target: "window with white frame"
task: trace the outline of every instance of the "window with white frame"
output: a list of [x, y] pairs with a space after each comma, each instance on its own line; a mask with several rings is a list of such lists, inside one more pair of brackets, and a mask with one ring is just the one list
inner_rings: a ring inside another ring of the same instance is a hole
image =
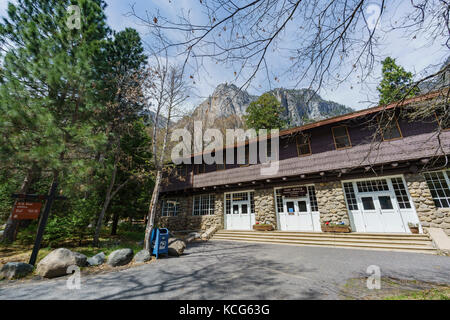
[[250, 209], [252, 214], [256, 213], [255, 212], [254, 191], [249, 191], [251, 192], [245, 192], [229, 193], [225, 195], [225, 213], [227, 214], [231, 214], [231, 209], [234, 202], [249, 201], [250, 203]]
[[450, 208], [450, 188], [449, 190], [450, 182], [450, 170], [445, 171], [435, 172], [429, 172], [424, 174], [425, 177], [432, 196], [436, 207], [441, 208]]
[[173, 217], [177, 216], [178, 215], [179, 207], [179, 202], [176, 200], [163, 200], [162, 207], [162, 216]]
[[215, 195], [213, 194], [206, 194], [208, 195], [204, 195], [194, 196], [193, 207], [193, 215], [195, 216], [214, 215], [215, 207]]
[[358, 205], [353, 184], [352, 182], [346, 182], [345, 184], [344, 182], [344, 187], [345, 195], [349, 211], [350, 210], [358, 210]]
[[405, 185], [402, 178], [393, 178], [391, 179], [394, 190], [400, 209], [410, 209], [411, 207], [411, 202], [410, 204], [408, 193], [407, 193]]

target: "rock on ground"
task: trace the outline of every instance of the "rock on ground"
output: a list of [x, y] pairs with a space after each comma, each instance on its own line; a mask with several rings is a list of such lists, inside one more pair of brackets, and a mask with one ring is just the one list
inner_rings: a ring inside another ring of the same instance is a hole
[[202, 234], [201, 237], [202, 240], [209, 240], [214, 234], [217, 230], [217, 227], [211, 227]]
[[106, 261], [106, 257], [105, 253], [101, 252], [102, 253], [97, 254], [92, 257], [87, 259], [87, 264], [90, 266], [97, 266], [102, 264]]
[[168, 254], [171, 256], [175, 256], [177, 257], [182, 255], [186, 247], [186, 243], [182, 240], [175, 238], [170, 238], [168, 242]]
[[87, 266], [86, 265], [87, 258], [84, 254], [76, 253], [64, 248], [60, 248], [55, 250], [48, 254], [45, 258], [41, 260], [37, 266], [37, 274], [44, 277], [49, 278], [53, 278], [67, 275], [67, 271], [68, 267], [76, 265], [76, 266], [81, 267]]
[[0, 271], [0, 278], [2, 277], [10, 280], [13, 279], [17, 279], [25, 277], [27, 275], [33, 271], [34, 267], [31, 265], [26, 263], [18, 262], [10, 262], [6, 264], [5, 264]]
[[122, 249], [114, 251], [108, 256], [108, 259], [107, 264], [114, 267], [128, 264], [133, 258], [133, 251], [134, 250], [126, 248], [128, 249]]
[[146, 262], [151, 260], [151, 256], [149, 251], [144, 249], [144, 250], [139, 251], [134, 257], [134, 261], [137, 262], [141, 263]]

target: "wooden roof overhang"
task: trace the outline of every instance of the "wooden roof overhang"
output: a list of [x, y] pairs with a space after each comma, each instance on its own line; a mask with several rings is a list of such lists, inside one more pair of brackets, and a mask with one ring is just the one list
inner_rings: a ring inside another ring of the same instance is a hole
[[317, 182], [343, 179], [360, 174], [363, 178], [373, 174], [385, 174], [389, 172], [410, 172], [427, 164], [428, 159], [437, 159], [441, 156], [450, 155], [450, 131], [441, 132], [441, 145], [433, 132], [409, 137], [398, 140], [378, 143], [374, 146], [370, 144], [356, 146], [345, 150], [334, 150], [300, 158], [290, 158], [279, 162], [280, 166], [278, 172], [271, 176], [260, 175], [261, 165], [257, 165], [207, 173], [194, 176], [192, 186], [188, 188], [173, 189], [164, 191], [178, 193], [206, 193], [204, 192], [266, 187], [270, 185], [282, 184], [294, 182], [299, 183]]

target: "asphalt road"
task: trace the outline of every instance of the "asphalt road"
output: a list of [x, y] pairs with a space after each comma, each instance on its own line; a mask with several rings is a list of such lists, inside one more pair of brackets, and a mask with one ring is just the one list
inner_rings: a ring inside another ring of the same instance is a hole
[[339, 297], [339, 289], [348, 279], [368, 277], [367, 268], [372, 265], [380, 266], [381, 276], [446, 284], [450, 284], [450, 257], [446, 257], [423, 254], [311, 247], [307, 247], [231, 242], [209, 241], [211, 242], [192, 244], [181, 258], [164, 258], [154, 263], [121, 271], [82, 277], [80, 290], [69, 290], [66, 286], [66, 278], [55, 280], [34, 282], [0, 288], [0, 299], [153, 299], [229, 299], [233, 300], [248, 299], [335, 299]]

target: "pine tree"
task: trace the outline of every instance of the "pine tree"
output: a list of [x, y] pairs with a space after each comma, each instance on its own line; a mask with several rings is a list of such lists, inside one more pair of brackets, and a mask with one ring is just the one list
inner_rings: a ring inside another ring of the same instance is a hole
[[380, 94], [380, 98], [379, 105], [385, 105], [407, 98], [411, 97], [417, 94], [419, 90], [418, 88], [413, 86], [413, 77], [411, 72], [407, 72], [404, 68], [396, 64], [395, 59], [388, 57], [382, 61], [382, 74], [383, 78], [378, 87], [378, 90]]
[[[63, 170], [75, 166], [80, 166], [87, 157], [84, 155], [104, 141], [103, 134], [97, 135], [95, 129], [102, 104], [99, 100], [97, 86], [101, 87], [98, 79], [101, 53], [109, 30], [106, 25], [104, 10], [106, 6], [103, 0], [18, 0], [16, 4], [8, 3], [8, 16], [0, 25], [0, 44], [5, 52], [2, 63], [0, 97], [0, 155], [3, 166], [13, 170], [28, 172], [34, 168], [38, 171], [52, 172], [54, 180], [58, 180], [58, 176]], [[81, 12], [79, 29], [69, 23], [74, 13], [68, 9], [70, 5], [77, 5]], [[5, 232], [5, 239], [12, 240], [11, 231], [13, 223], [9, 218]], [[27, 191], [25, 185], [21, 191]]]

